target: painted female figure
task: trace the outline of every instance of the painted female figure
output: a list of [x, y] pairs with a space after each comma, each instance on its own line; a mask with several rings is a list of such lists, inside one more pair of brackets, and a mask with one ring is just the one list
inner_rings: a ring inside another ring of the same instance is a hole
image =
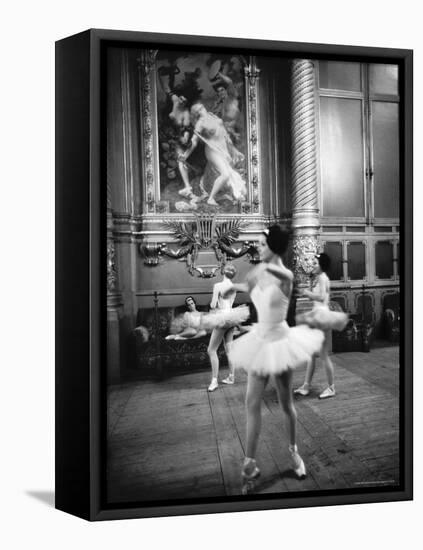
[[202, 103], [195, 103], [190, 110], [194, 125], [194, 134], [192, 138], [190, 146], [180, 158], [183, 163], [187, 160], [200, 141], [205, 145], [205, 155], [214, 178], [213, 185], [207, 201], [208, 205], [218, 206], [215, 197], [218, 192], [224, 189], [228, 190], [235, 200], [243, 200], [246, 196], [246, 186], [245, 182], [235, 168], [239, 163], [243, 161], [244, 157], [234, 146], [225, 128], [223, 121], [218, 117], [207, 111]]

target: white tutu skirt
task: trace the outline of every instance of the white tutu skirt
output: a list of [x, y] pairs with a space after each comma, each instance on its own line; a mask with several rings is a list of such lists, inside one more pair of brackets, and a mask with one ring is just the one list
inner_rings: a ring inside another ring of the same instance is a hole
[[285, 321], [279, 324], [259, 323], [253, 325], [251, 331], [235, 340], [231, 346], [230, 359], [234, 368], [241, 368], [247, 371], [251, 371], [262, 376], [278, 374], [306, 363], [311, 360], [312, 356], [319, 353], [324, 340], [324, 335], [322, 331], [316, 329], [312, 329], [305, 325], [290, 328]]
[[248, 319], [250, 314], [248, 306], [241, 306], [229, 309], [217, 309], [202, 315], [201, 320], [201, 328], [207, 331], [211, 331], [215, 328], [221, 328], [228, 329], [244, 322]]
[[248, 306], [239, 306], [239, 307], [221, 310], [217, 309], [207, 313], [199, 312], [186, 312], [177, 316], [172, 320], [170, 328], [170, 333], [175, 335], [186, 329], [194, 329], [200, 331], [212, 332], [213, 328], [221, 328], [228, 329], [244, 322], [249, 318], [250, 312]]
[[346, 313], [337, 311], [332, 311], [327, 307], [317, 307], [303, 314], [297, 315], [296, 320], [296, 324], [299, 325], [305, 324], [312, 328], [317, 328], [325, 331], [328, 330], [333, 330], [342, 331], [347, 325], [349, 318]]

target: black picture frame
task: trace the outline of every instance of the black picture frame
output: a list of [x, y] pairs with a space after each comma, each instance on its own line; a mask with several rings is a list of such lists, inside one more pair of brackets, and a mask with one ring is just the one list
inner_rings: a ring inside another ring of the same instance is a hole
[[[88, 520], [101, 520], [318, 506], [409, 500], [413, 498], [412, 456], [413, 452], [412, 349], [413, 311], [412, 262], [413, 237], [412, 233], [413, 99], [413, 54], [411, 50], [237, 39], [92, 29], [56, 42], [56, 386], [56, 508]], [[102, 434], [105, 427], [105, 364], [106, 268], [105, 201], [102, 141], [105, 131], [105, 122], [101, 107], [105, 97], [104, 83], [102, 77], [104, 58], [102, 51], [106, 45], [126, 46], [137, 44], [166, 45], [172, 48], [185, 47], [235, 48], [259, 53], [272, 52], [282, 56], [394, 62], [400, 66], [401, 119], [400, 162], [401, 175], [400, 226], [402, 239], [401, 252], [401, 339], [400, 412], [401, 483], [398, 489], [382, 488], [332, 492], [328, 494], [292, 494], [269, 498], [256, 497], [224, 499], [220, 501], [168, 503], [162, 502], [150, 506], [128, 505], [105, 506], [103, 464], [106, 450]]]

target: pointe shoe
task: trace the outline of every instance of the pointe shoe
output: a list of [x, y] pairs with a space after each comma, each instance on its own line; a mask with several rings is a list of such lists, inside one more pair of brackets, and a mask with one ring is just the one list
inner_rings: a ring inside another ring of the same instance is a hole
[[333, 386], [329, 386], [319, 395], [319, 399], [325, 399], [327, 398], [334, 397], [336, 394], [334, 386], [332, 385]]
[[208, 388], [208, 391], [211, 392], [215, 391], [218, 387], [218, 382], [217, 378], [212, 378], [212, 380]]
[[302, 479], [306, 477], [306, 470], [305, 465], [301, 457], [298, 452], [297, 447], [296, 445], [289, 445], [289, 451], [291, 455], [292, 462], [293, 468], [295, 473], [299, 479]]
[[296, 395], [307, 396], [310, 392], [310, 390], [304, 384], [298, 388], [294, 390], [294, 394]]
[[233, 374], [229, 374], [228, 377], [222, 380], [222, 383], [229, 385], [233, 385], [235, 380], [234, 381], [234, 376]]
[[242, 473], [242, 494], [246, 495], [254, 491], [257, 479], [261, 473], [258, 467], [257, 467], [255, 459], [245, 457]]

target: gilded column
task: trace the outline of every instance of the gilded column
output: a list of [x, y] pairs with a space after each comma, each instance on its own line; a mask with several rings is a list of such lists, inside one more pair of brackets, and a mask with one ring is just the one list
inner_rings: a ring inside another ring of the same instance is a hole
[[[291, 122], [292, 134], [292, 226], [294, 234], [293, 243], [293, 265], [296, 282], [299, 287], [309, 286], [312, 267], [315, 256], [319, 250], [318, 236], [320, 223], [319, 218], [317, 184], [316, 132], [315, 99], [315, 73], [313, 61], [307, 60], [294, 60], [292, 70], [292, 118]], [[302, 309], [307, 305], [300, 300], [296, 309]]]

